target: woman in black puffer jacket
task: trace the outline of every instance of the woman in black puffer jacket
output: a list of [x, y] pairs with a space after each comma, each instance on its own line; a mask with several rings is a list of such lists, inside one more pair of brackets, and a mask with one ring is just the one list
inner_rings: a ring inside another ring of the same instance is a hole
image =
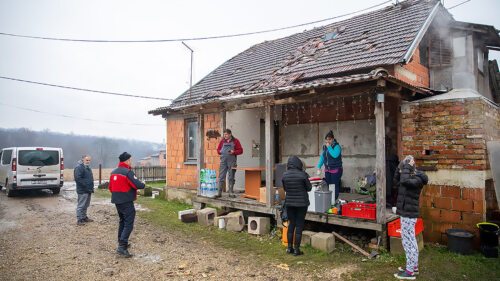
[[399, 267], [398, 272], [394, 276], [399, 279], [415, 279], [414, 275], [418, 274], [418, 245], [415, 236], [415, 227], [416, 221], [419, 215], [419, 199], [422, 188], [428, 183], [428, 178], [423, 172], [416, 170], [414, 158], [410, 155], [405, 158], [399, 165], [394, 176], [394, 185], [398, 187], [397, 208], [397, 213], [401, 218], [401, 234], [403, 247], [406, 255], [406, 268]]
[[[309, 180], [309, 176], [303, 169], [303, 162], [296, 156], [292, 156], [288, 159], [287, 170], [283, 175], [282, 181], [284, 189], [286, 193], [285, 204], [289, 221], [287, 236], [288, 240], [288, 244], [287, 253], [291, 253], [296, 256], [301, 255], [300, 246], [302, 233], [305, 221], [305, 218], [309, 204], [308, 192], [313, 188]], [[293, 245], [294, 239], [294, 231], [295, 233], [295, 245]]]

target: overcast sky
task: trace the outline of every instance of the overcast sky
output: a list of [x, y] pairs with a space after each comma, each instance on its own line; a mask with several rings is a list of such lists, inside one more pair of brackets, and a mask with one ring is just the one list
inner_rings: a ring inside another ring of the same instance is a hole
[[[201, 1], [184, 0], [160, 1], [88, 0], [82, 1], [0, 0], [0, 32], [45, 37], [110, 40], [136, 40], [198, 37], [249, 32], [293, 25], [341, 15], [381, 3], [385, 0], [335, 1], [330, 0], [314, 1], [293, 0], [279, 1], [260, 0], [246, 1], [223, 0]], [[51, 41], [0, 36], [0, 76], [96, 90], [165, 98], [175, 98], [189, 87], [190, 52], [180, 42], [166, 43], [88, 43]], [[113, 96], [35, 85], [0, 79], [0, 128], [26, 128], [78, 134], [128, 138], [158, 142], [164, 141], [165, 134], [164, 120], [157, 116], [148, 115], [147, 111], [167, 104], [169, 102]], [[333, 22], [333, 21], [278, 32], [235, 38], [186, 42], [194, 51], [194, 83], [228, 59], [257, 43], [282, 37]], [[472, 0], [451, 10], [456, 20], [492, 25], [500, 30], [500, 0]], [[450, 7], [465, 0], [445, 0], [445, 6]], [[109, 123], [103, 121], [140, 124], [148, 125], [133, 125]], [[99, 121], [90, 121], [69, 118], [69, 116]], [[38, 110], [46, 113], [28, 111], [19, 108]], [[497, 51], [495, 57], [500, 58]]]

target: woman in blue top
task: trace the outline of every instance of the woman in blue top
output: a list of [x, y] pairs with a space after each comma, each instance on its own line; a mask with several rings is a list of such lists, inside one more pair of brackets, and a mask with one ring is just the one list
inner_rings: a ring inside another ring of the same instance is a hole
[[325, 145], [323, 145], [322, 151], [317, 167], [318, 170], [316, 174], [321, 175], [321, 168], [324, 164], [325, 168], [325, 179], [328, 184], [335, 184], [335, 200], [337, 200], [339, 196], [341, 179], [343, 171], [342, 164], [342, 153], [340, 145], [334, 137], [333, 131], [330, 130], [325, 137]]

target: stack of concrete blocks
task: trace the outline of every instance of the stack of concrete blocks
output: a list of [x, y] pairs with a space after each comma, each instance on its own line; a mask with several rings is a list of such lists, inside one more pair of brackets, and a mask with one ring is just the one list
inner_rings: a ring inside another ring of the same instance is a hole
[[329, 253], [333, 252], [335, 248], [335, 242], [334, 235], [331, 233], [324, 233], [320, 232], [311, 236], [311, 246], [314, 248], [324, 252]]
[[240, 232], [244, 229], [245, 225], [245, 220], [242, 211], [235, 211], [237, 212], [232, 212], [224, 216], [226, 224], [226, 230], [236, 232]]
[[205, 208], [197, 211], [198, 223], [201, 225], [205, 226], [209, 226], [214, 224], [214, 220], [216, 216], [217, 212], [216, 209], [212, 208]]
[[[402, 245], [402, 239], [399, 237], [390, 237], [390, 253], [393, 254], [403, 254], [405, 253]], [[419, 251], [422, 251], [424, 247], [424, 243], [423, 234], [421, 233], [416, 236]]]
[[262, 235], [267, 234], [270, 232], [270, 228], [271, 222], [269, 217], [249, 217], [248, 220], [248, 233], [256, 235]]
[[194, 209], [189, 209], [187, 210], [179, 211], [178, 214], [178, 219], [181, 220], [182, 215], [189, 214], [195, 214], [196, 212], [196, 210]]
[[311, 245], [312, 236], [313, 236], [318, 233], [317, 232], [309, 231], [306, 230], [302, 232], [301, 246], [302, 245]]

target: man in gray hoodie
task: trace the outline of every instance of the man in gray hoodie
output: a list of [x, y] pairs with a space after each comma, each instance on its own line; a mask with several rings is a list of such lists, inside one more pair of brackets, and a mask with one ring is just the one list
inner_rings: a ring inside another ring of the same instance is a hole
[[91, 195], [94, 191], [94, 183], [92, 171], [90, 167], [91, 157], [88, 155], [84, 155], [77, 165], [74, 170], [74, 177], [76, 184], [76, 189], [78, 197], [76, 213], [77, 217], [77, 225], [83, 225], [87, 222], [92, 222], [93, 220], [87, 217], [87, 209], [90, 205]]

